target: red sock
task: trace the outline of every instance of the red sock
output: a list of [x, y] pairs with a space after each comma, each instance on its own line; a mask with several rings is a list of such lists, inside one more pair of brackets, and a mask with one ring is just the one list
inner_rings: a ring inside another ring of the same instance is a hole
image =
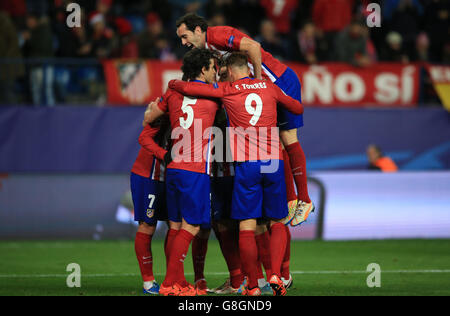
[[297, 142], [285, 147], [290, 159], [290, 162], [294, 178], [298, 193], [298, 199], [304, 202], [310, 203], [311, 201], [308, 194], [307, 185], [306, 162], [305, 155], [301, 146], [299, 142]]
[[289, 228], [286, 226], [285, 225], [287, 239], [286, 246], [285, 254], [283, 260], [281, 268], [281, 275], [284, 279], [288, 280], [290, 275], [290, 252], [291, 234]]
[[164, 250], [166, 258], [166, 270], [169, 262], [169, 260], [170, 250], [173, 244], [173, 242], [178, 232], [178, 230], [173, 229], [169, 229], [166, 235], [164, 246]]
[[139, 265], [142, 278], [144, 282], [150, 281], [154, 281], [153, 268], [153, 263], [152, 258], [151, 245], [152, 235], [144, 234], [146, 233], [137, 232], [135, 238], [135, 251], [136, 255]]
[[204, 269], [208, 243], [208, 239], [202, 238], [196, 236], [193, 241], [192, 244], [192, 253], [193, 265], [195, 274], [195, 278], [194, 281], [197, 281], [205, 278], [204, 275]]
[[195, 236], [183, 229], [178, 231], [178, 232], [173, 242], [172, 249], [170, 250], [169, 261], [168, 265], [165, 279], [163, 283], [165, 287], [171, 286], [178, 282], [181, 286], [185, 286], [186, 281], [184, 277], [184, 259], [186, 258], [189, 248], [191, 242], [194, 237]]
[[291, 167], [289, 156], [286, 150], [283, 149], [283, 153], [284, 171], [286, 185], [287, 193], [287, 201], [289, 202], [295, 200], [297, 200], [297, 195], [295, 189], [294, 180], [292, 172]]
[[271, 269], [271, 265], [270, 250], [269, 252], [270, 246], [270, 233], [267, 231], [262, 234], [258, 235], [255, 236], [258, 249], [258, 256], [259, 260], [262, 264], [265, 270], [267, 279], [269, 279], [272, 274]]
[[258, 286], [257, 277], [258, 254], [256, 242], [255, 237], [255, 232], [250, 230], [245, 230], [239, 232], [239, 246], [241, 261], [241, 263], [248, 278], [248, 288], [252, 289]]
[[276, 223], [271, 226], [270, 231], [271, 235], [270, 236], [270, 246], [271, 262], [272, 274], [275, 274], [280, 277], [281, 275], [280, 271], [282, 262], [285, 254], [286, 248], [286, 243], [287, 239], [285, 226], [281, 223]]
[[230, 280], [232, 288], [238, 288], [242, 284], [243, 280], [243, 275], [241, 269], [241, 263], [239, 249], [238, 235], [236, 231], [231, 230], [227, 230], [220, 233], [220, 241], [222, 252], [226, 262], [230, 275]]

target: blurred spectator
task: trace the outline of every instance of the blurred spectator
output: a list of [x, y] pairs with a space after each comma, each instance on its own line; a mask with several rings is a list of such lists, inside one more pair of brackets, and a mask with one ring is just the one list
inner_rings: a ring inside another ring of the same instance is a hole
[[317, 56], [318, 45], [317, 41], [316, 32], [316, 28], [313, 22], [309, 21], [303, 26], [301, 30], [298, 31], [297, 35], [297, 39], [298, 47], [300, 55], [299, 57], [300, 61], [305, 63], [312, 64], [316, 64], [319, 60]]
[[326, 44], [327, 45], [326, 50], [328, 53], [325, 60], [335, 60], [334, 51], [335, 44], [337, 34], [345, 29], [349, 25], [352, 20], [353, 0], [315, 0], [313, 5], [312, 16], [314, 22], [320, 32], [323, 32], [323, 37]]
[[276, 58], [281, 60], [286, 59], [287, 52], [285, 44], [276, 31], [274, 23], [270, 20], [264, 20], [261, 24], [260, 30], [260, 34], [254, 39], [260, 43], [263, 49], [269, 52]]
[[336, 40], [336, 55], [338, 61], [345, 62], [357, 66], [364, 67], [370, 65], [370, 59], [367, 53], [367, 38], [364, 30], [364, 26], [360, 21], [354, 20], [347, 29], [344, 30], [339, 33]]
[[25, 19], [27, 10], [25, 0], [4, 0], [0, 1], [0, 11], [3, 11], [7, 13], [12, 20], [16, 27], [23, 28], [25, 27]]
[[429, 54], [430, 61], [435, 62], [445, 62], [445, 54], [447, 54], [447, 64], [448, 62], [448, 45], [450, 45], [450, 2], [447, 0], [431, 0], [427, 5], [425, 9], [424, 20], [424, 30], [427, 34], [430, 41]]
[[[9, 16], [4, 12], [0, 11], [0, 58], [14, 58], [21, 59], [21, 54], [18, 42], [18, 35], [15, 27]], [[16, 102], [16, 98], [13, 92], [16, 79], [24, 74], [24, 69], [23, 65], [20, 61], [16, 63], [0, 63], [0, 104], [12, 104]]]
[[[27, 17], [26, 20], [27, 29], [22, 33], [22, 37], [24, 40], [24, 44], [23, 48], [25, 57], [30, 58], [49, 58], [54, 56], [53, 45], [53, 34], [47, 16], [39, 16], [31, 12]], [[33, 104], [38, 105], [45, 104], [51, 106], [55, 104], [53, 87], [54, 77], [54, 71], [53, 66], [41, 61], [38, 61], [30, 65], [29, 80]]]
[[429, 39], [426, 33], [424, 32], [423, 32], [418, 35], [416, 40], [415, 53], [413, 57], [413, 61], [428, 62], [429, 60], [429, 45], [430, 47]]
[[203, 9], [203, 5], [206, 4], [207, 0], [169, 0], [169, 2], [172, 6], [174, 11], [174, 16], [178, 18], [179, 17], [187, 13], [195, 12], [196, 13], [203, 16], [205, 15], [205, 13]]
[[[238, 4], [236, 5], [238, 9], [234, 12], [233, 16], [235, 25], [239, 28], [242, 28], [248, 32], [245, 33], [253, 37], [259, 34], [260, 30], [260, 23], [255, 23], [255, 21], [260, 21], [265, 18], [265, 13], [258, 0], [238, 0]], [[229, 21], [232, 23], [234, 21]]]
[[274, 23], [276, 30], [280, 35], [285, 36], [290, 32], [291, 28], [291, 22], [293, 14], [298, 6], [299, 0], [286, 0], [282, 1], [276, 0], [260, 0], [261, 5], [265, 10], [266, 17], [267, 17]]
[[80, 27], [69, 28], [66, 23], [67, 13], [64, 7], [59, 7], [55, 15], [55, 20], [54, 27], [57, 37], [58, 46], [55, 54], [59, 57], [85, 57], [90, 55], [92, 45], [90, 42], [86, 25], [86, 21], [85, 10], [81, 10], [81, 21]]
[[117, 32], [118, 30], [119, 39], [118, 52], [116, 53], [116, 57], [123, 58], [137, 58], [139, 55], [138, 45], [136, 37], [132, 31], [132, 26], [130, 22], [124, 18], [118, 17], [115, 21]]
[[209, 26], [223, 26], [227, 25], [227, 23], [225, 15], [219, 12], [217, 12], [211, 16], [208, 22]]
[[214, 16], [219, 15], [221, 15], [227, 18], [233, 19], [233, 17], [238, 9], [235, 5], [234, 0], [209, 0], [204, 6], [204, 8], [205, 14], [208, 19], [212, 20]]
[[91, 57], [101, 58], [105, 58], [110, 57], [112, 53], [117, 46], [116, 38], [113, 36], [115, 35], [112, 29], [106, 27], [105, 17], [102, 13], [95, 11], [90, 14], [89, 19], [89, 24], [91, 28], [92, 33], [90, 38], [92, 45], [90, 53]]
[[300, 0], [298, 4], [297, 8], [294, 13], [294, 16], [291, 22], [292, 22], [292, 29], [298, 30], [301, 29], [304, 24], [312, 19], [311, 12], [312, 14], [313, 3], [314, 5], [315, 0]]
[[395, 62], [408, 63], [409, 59], [408, 55], [403, 47], [402, 43], [403, 41], [402, 37], [399, 33], [392, 31], [386, 37], [386, 43], [382, 52], [381, 59], [383, 61]]
[[367, 147], [366, 152], [367, 157], [369, 162], [368, 168], [372, 170], [378, 170], [384, 172], [394, 172], [398, 171], [398, 168], [394, 161], [389, 157], [384, 155], [380, 147], [376, 145], [372, 144]]
[[392, 19], [390, 22], [390, 30], [398, 32], [402, 37], [402, 43], [403, 49], [409, 57], [413, 56], [415, 43], [416, 38], [419, 33], [420, 17], [422, 13], [422, 7], [418, 1], [412, 0], [398, 0], [398, 5], [396, 9], [392, 15]]
[[160, 59], [166, 61], [170, 61], [176, 59], [176, 57], [173, 53], [167, 35], [164, 31], [162, 21], [156, 13], [151, 12], [147, 16], [146, 20], [147, 22], [147, 26], [146, 30], [139, 35], [138, 40], [139, 53], [139, 57], [144, 58]]
[[383, 18], [387, 21], [391, 21], [392, 20], [395, 13], [398, 9], [403, 10], [403, 8], [411, 6], [415, 7], [418, 11], [418, 12], [421, 16], [423, 12], [423, 8], [420, 2], [422, 0], [383, 0], [382, 7], [382, 14]]

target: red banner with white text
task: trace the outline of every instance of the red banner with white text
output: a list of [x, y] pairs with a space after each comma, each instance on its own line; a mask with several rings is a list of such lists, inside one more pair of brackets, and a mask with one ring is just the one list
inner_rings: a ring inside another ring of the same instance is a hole
[[[410, 64], [406, 65], [389, 63], [381, 63], [365, 68], [354, 67], [346, 64], [334, 63], [309, 66], [297, 63], [286, 63], [299, 75], [302, 85], [302, 100], [304, 105], [331, 106], [415, 106], [418, 102], [419, 97], [420, 65]], [[108, 60], [103, 62], [107, 84], [108, 104], [121, 104], [144, 105], [162, 95], [166, 90], [168, 81], [172, 79], [181, 79], [182, 75], [180, 68], [182, 62], [173, 62], [167, 63], [158, 61], [138, 60]]]

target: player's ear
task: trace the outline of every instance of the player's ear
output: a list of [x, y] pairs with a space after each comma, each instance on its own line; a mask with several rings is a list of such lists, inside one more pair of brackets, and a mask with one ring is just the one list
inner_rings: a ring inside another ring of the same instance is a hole
[[196, 26], [195, 30], [194, 28], [194, 33], [199, 34], [203, 33], [203, 32], [200, 26]]

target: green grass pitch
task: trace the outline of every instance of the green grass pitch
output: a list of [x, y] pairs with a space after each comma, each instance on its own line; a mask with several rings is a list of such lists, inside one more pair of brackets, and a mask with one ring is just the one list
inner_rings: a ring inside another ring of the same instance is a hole
[[[288, 295], [298, 296], [305, 295], [446, 295], [450, 295], [450, 240], [384, 240], [382, 241], [351, 241], [343, 242], [297, 241], [292, 243], [291, 268], [294, 280], [294, 287], [288, 291]], [[141, 282], [132, 241], [54, 241], [18, 242], [2, 241], [0, 245], [0, 295], [127, 295], [136, 296], [141, 295]], [[209, 288], [218, 286], [227, 278], [226, 267], [216, 240], [210, 240], [205, 270]], [[153, 245], [154, 269], [157, 280], [163, 282], [165, 265], [162, 240], [154, 240]], [[78, 263], [81, 268], [81, 288], [69, 288], [66, 284], [66, 279], [70, 272], [66, 272], [66, 268], [69, 263]], [[366, 280], [370, 273], [365, 270], [370, 263], [378, 263], [381, 268], [381, 287], [371, 288], [367, 286]], [[191, 254], [184, 263], [188, 281], [193, 281]]]

